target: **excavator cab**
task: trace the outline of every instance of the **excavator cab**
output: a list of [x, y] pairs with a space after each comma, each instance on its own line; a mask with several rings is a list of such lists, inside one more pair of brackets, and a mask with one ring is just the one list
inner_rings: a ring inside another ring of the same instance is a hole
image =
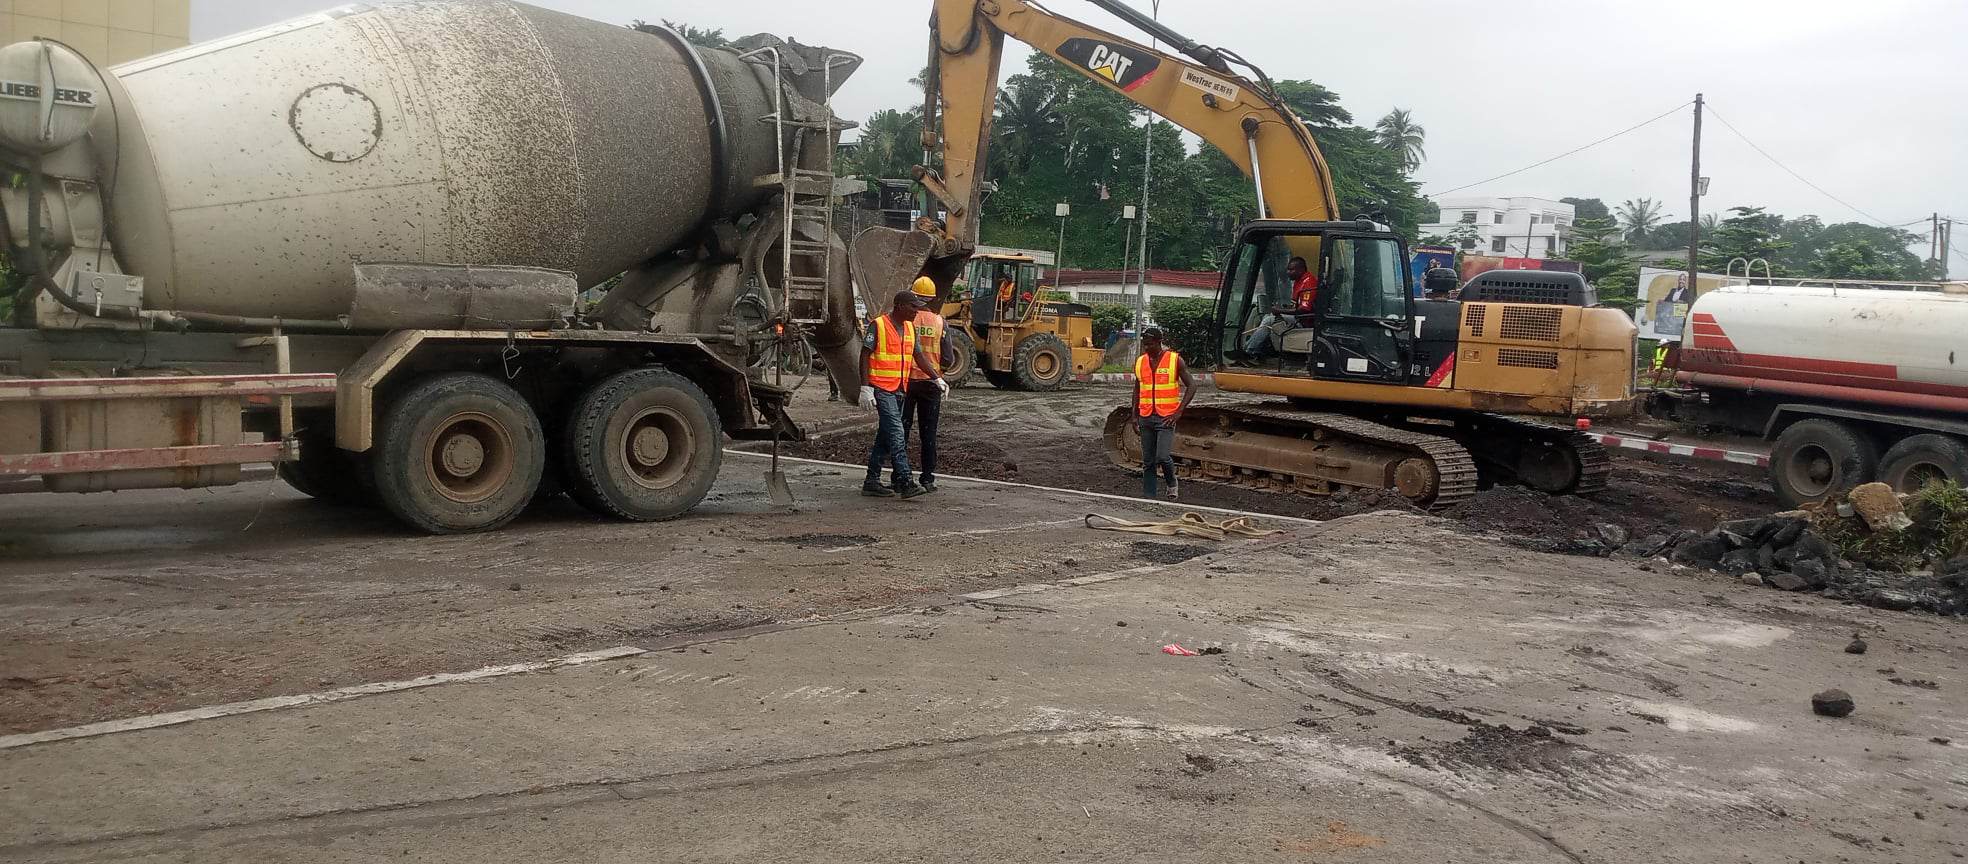
[[[1417, 374], [1413, 362], [1418, 334], [1403, 240], [1371, 222], [1263, 222], [1246, 225], [1219, 294], [1218, 328], [1227, 365], [1274, 374], [1374, 384], [1406, 384]], [[1287, 269], [1292, 259], [1303, 259], [1318, 288], [1311, 311], [1299, 310]]]

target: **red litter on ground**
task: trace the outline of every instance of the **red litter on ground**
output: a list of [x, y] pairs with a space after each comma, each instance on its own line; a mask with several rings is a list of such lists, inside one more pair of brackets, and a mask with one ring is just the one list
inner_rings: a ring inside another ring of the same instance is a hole
[[1173, 643], [1162, 646], [1161, 651], [1166, 654], [1177, 656], [1198, 656], [1198, 652], [1192, 651], [1183, 647], [1180, 644]]

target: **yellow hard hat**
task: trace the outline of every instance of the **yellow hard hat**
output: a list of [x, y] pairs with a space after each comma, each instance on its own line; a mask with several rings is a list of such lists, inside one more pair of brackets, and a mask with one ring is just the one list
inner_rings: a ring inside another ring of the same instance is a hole
[[915, 294], [925, 297], [935, 297], [938, 292], [936, 284], [929, 276], [919, 276], [910, 287]]

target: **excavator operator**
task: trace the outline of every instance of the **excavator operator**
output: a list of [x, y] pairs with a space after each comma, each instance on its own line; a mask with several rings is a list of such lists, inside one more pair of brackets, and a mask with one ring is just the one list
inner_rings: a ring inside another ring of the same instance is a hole
[[1292, 304], [1273, 306], [1268, 312], [1261, 326], [1252, 332], [1246, 342], [1245, 351], [1252, 356], [1261, 356], [1269, 351], [1285, 331], [1299, 327], [1314, 327], [1319, 279], [1310, 271], [1306, 259], [1294, 255], [1288, 262], [1285, 273], [1292, 292]]

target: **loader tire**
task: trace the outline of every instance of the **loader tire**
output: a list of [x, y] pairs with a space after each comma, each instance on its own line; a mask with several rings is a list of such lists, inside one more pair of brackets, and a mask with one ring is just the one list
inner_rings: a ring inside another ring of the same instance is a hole
[[378, 497], [387, 510], [409, 526], [431, 534], [467, 533], [498, 528], [518, 515], [532, 499], [540, 483], [546, 459], [544, 436], [537, 416], [522, 396], [504, 382], [476, 373], [437, 374], [412, 385], [392, 401], [381, 420], [371, 466]]
[[688, 378], [662, 368], [641, 368], [621, 372], [593, 386], [578, 400], [570, 414], [565, 435], [564, 472], [571, 496], [596, 514], [629, 521], [656, 521], [676, 517], [700, 503], [718, 477], [722, 455], [722, 433], [719, 418], [707, 395]]
[[946, 337], [954, 357], [953, 362], [943, 370], [943, 376], [950, 387], [960, 387], [966, 384], [977, 367], [975, 346], [971, 336], [960, 328], [952, 327], [946, 331]]
[[1071, 374], [1072, 353], [1063, 340], [1053, 333], [1039, 333], [1027, 337], [1019, 342], [1013, 353], [1013, 374], [1019, 389], [1038, 392], [1057, 390]]

